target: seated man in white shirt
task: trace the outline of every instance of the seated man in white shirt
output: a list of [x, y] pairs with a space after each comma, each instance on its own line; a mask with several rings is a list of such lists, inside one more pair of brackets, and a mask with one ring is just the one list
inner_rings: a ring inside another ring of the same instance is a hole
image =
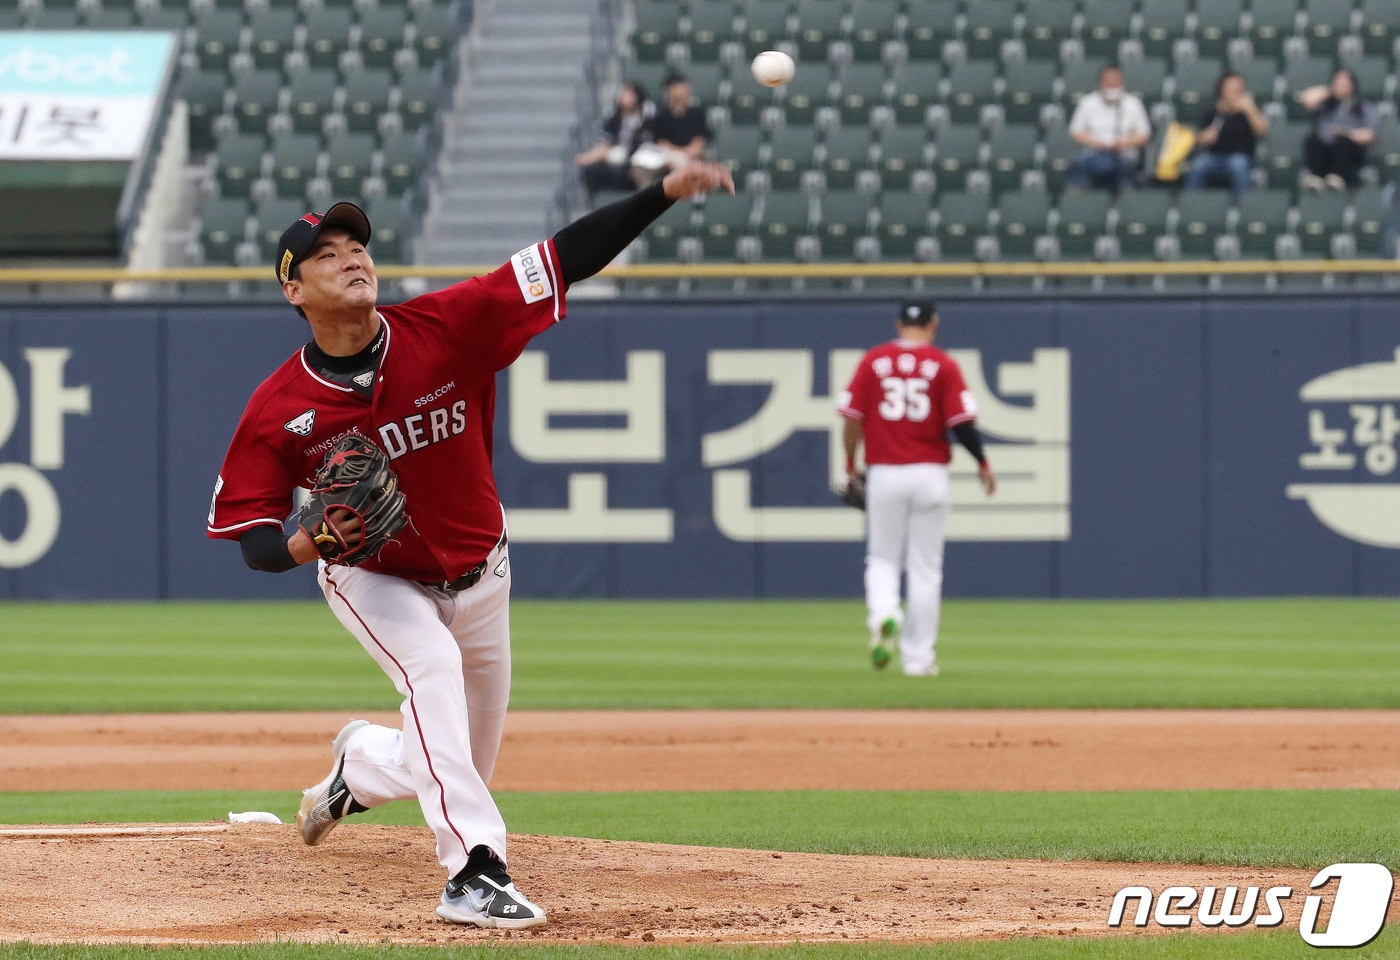
[[1096, 187], [1116, 190], [1131, 183], [1139, 168], [1142, 149], [1150, 139], [1151, 129], [1146, 109], [1140, 99], [1124, 90], [1121, 69], [1109, 65], [1101, 71], [1098, 90], [1081, 98], [1073, 114], [1069, 129], [1071, 136], [1083, 148], [1067, 173], [1066, 184], [1074, 188]]

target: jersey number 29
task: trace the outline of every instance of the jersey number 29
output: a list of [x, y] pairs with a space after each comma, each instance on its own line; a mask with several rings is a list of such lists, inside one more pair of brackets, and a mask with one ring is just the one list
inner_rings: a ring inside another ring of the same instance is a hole
[[928, 395], [929, 383], [928, 379], [918, 378], [887, 377], [881, 380], [884, 397], [878, 408], [879, 415], [887, 421], [908, 420], [914, 422], [926, 421], [931, 412], [931, 403]]

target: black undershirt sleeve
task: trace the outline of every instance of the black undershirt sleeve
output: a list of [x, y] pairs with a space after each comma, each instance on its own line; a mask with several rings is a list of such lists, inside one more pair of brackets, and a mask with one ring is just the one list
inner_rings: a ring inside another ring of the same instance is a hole
[[281, 530], [270, 525], [260, 525], [251, 528], [242, 535], [240, 542], [243, 557], [247, 566], [254, 570], [276, 573], [284, 572], [297, 566], [289, 551], [286, 539]]
[[632, 195], [584, 215], [555, 234], [553, 241], [563, 282], [567, 286], [592, 276], [600, 271], [628, 246], [652, 222], [676, 202], [666, 198], [660, 180]]
[[978, 431], [973, 421], [965, 421], [953, 426], [952, 432], [956, 438], [980, 464], [984, 464], [986, 459], [979, 431]]

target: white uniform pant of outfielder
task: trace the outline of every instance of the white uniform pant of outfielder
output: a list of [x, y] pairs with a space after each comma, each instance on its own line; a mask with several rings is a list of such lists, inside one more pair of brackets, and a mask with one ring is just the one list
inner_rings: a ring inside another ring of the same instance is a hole
[[502, 737], [511, 681], [509, 618], [510, 569], [504, 545], [491, 552], [484, 578], [470, 589], [447, 592], [355, 567], [321, 565], [319, 578], [331, 610], [391, 679], [402, 697], [403, 730], [370, 724], [355, 731], [345, 746], [344, 780], [353, 798], [370, 809], [390, 801], [417, 798], [436, 839], [437, 858], [453, 877], [466, 865], [471, 848], [484, 843], [506, 863], [506, 825], [488, 789]]
[[[935, 649], [940, 617], [945, 527], [949, 504], [949, 473], [947, 465], [931, 463], [868, 466], [866, 483], [868, 532], [865, 583], [869, 627], [874, 635], [886, 619], [892, 617], [902, 625], [899, 647], [902, 671], [911, 675], [928, 675], [935, 666]], [[901, 612], [901, 573], [906, 577], [907, 604]]]

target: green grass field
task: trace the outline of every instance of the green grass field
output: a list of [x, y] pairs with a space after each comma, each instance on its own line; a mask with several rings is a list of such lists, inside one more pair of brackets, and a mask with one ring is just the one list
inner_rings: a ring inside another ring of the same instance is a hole
[[[519, 602], [514, 612], [515, 708], [1156, 707], [1265, 707], [1394, 708], [1400, 704], [1400, 600], [1291, 600], [1122, 602], [949, 602], [939, 652], [945, 674], [933, 683], [873, 672], [864, 659], [862, 609], [852, 602], [684, 603]], [[1314, 867], [1346, 860], [1397, 863], [1400, 853], [1389, 791], [1203, 791], [1029, 794], [942, 792], [503, 794], [499, 799], [512, 831], [823, 852], [993, 858], [1128, 859]], [[395, 708], [395, 695], [366, 655], [317, 604], [10, 604], [0, 604], [0, 713]], [[1241, 960], [1314, 955], [1293, 931], [1220, 937], [1192, 935], [1073, 941], [1024, 940], [911, 947], [843, 946], [644, 948], [646, 959], [893, 960], [916, 957], [980, 960], [1109, 958]], [[217, 819], [234, 809], [269, 809], [291, 817], [296, 793], [0, 793], [0, 823]], [[76, 957], [286, 960], [337, 957], [415, 960], [429, 950], [270, 945], [208, 950], [38, 946], [0, 946], [0, 955], [50, 960]], [[626, 954], [619, 949], [501, 943], [451, 952], [469, 958], [505, 949], [525, 960], [589, 960]], [[401, 803], [368, 814], [373, 822], [422, 823], [415, 806]], [[1400, 957], [1400, 936], [1389, 932], [1352, 956]]]

